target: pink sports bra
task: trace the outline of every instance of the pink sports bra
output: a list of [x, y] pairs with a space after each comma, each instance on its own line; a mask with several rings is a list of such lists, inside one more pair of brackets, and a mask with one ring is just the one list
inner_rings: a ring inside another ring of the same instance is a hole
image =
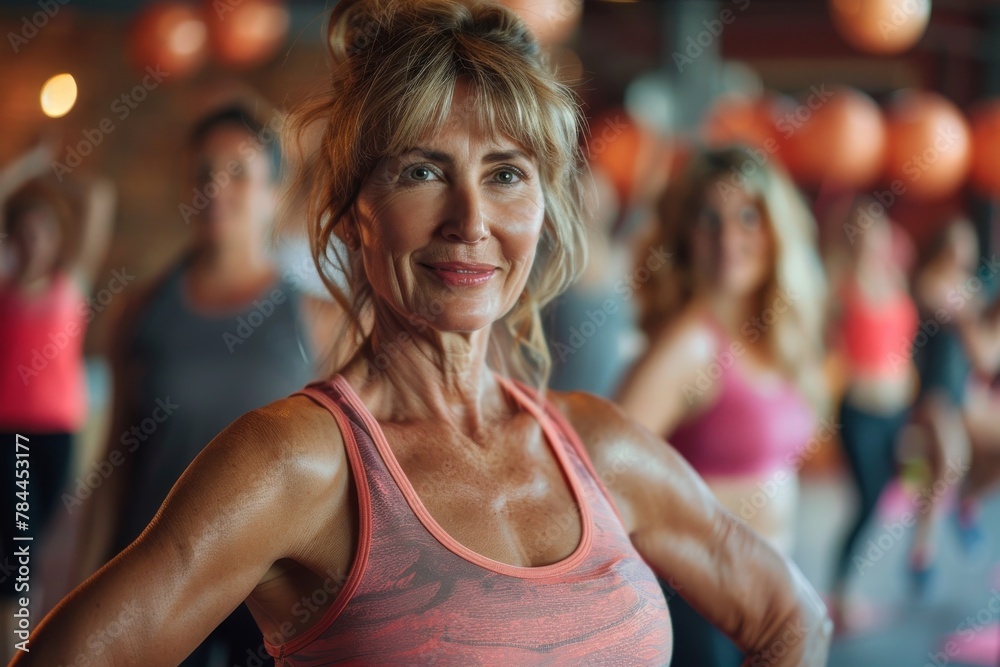
[[[764, 476], [780, 470], [793, 469], [798, 452], [806, 445], [816, 425], [814, 413], [796, 388], [787, 379], [770, 386], [756, 386], [743, 370], [737, 357], [727, 365], [715, 361], [720, 370], [707, 374], [722, 385], [717, 400], [705, 411], [680, 425], [668, 439], [671, 445], [681, 453], [698, 473], [705, 477]], [[709, 321], [718, 338], [719, 349], [728, 349], [730, 342], [728, 336], [714, 320]]]

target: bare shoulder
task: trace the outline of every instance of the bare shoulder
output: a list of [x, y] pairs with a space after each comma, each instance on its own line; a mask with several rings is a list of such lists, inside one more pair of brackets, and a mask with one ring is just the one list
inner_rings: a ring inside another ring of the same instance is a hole
[[654, 435], [612, 401], [584, 392], [549, 392], [549, 398], [554, 408], [560, 412], [578, 435], [600, 480], [604, 483], [630, 532], [647, 524], [658, 509], [675, 502], [689, 503], [691, 496], [701, 494], [696, 476], [684, 459], [668, 443]]
[[225, 533], [238, 533], [240, 548], [252, 552], [248, 543], [258, 539], [262, 531], [270, 536], [270, 551], [261, 558], [269, 564], [278, 558], [295, 557], [308, 551], [332, 514], [343, 510], [341, 492], [349, 473], [339, 428], [330, 413], [305, 396], [290, 396], [246, 413], [230, 424], [209, 443], [183, 473], [139, 543], [169, 536], [191, 557], [212, 547]]
[[675, 364], [699, 368], [710, 362], [718, 350], [718, 337], [709, 322], [704, 309], [696, 305], [691, 305], [683, 311], [656, 336], [651, 340], [648, 355], [675, 360]]
[[220, 447], [230, 456], [252, 458], [256, 464], [291, 475], [299, 482], [310, 480], [319, 481], [330, 476], [346, 459], [343, 446], [343, 436], [335, 420], [328, 410], [304, 395], [293, 395], [248, 412], [228, 426], [218, 438]]

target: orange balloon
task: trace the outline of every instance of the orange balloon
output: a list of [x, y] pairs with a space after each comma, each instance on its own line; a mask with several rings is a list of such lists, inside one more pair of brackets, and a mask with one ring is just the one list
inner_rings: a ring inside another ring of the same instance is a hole
[[516, 12], [526, 24], [541, 46], [547, 46], [563, 43], [569, 38], [579, 21], [582, 12], [583, 0], [500, 0], [502, 4]]
[[1000, 196], [1000, 99], [994, 99], [978, 104], [971, 113], [970, 119], [973, 147], [972, 151], [971, 180], [975, 187], [984, 194], [991, 196]]
[[206, 58], [207, 33], [205, 24], [199, 12], [189, 5], [169, 2], [149, 4], [133, 19], [128, 38], [128, 49], [131, 62], [141, 71], [150, 66], [166, 72], [175, 80], [191, 74], [201, 67]]
[[886, 108], [887, 131], [886, 176], [904, 188], [907, 195], [922, 200], [943, 198], [955, 193], [963, 183], [968, 173], [971, 160], [971, 137], [968, 125], [959, 109], [943, 96], [933, 92], [908, 90], [896, 94]]
[[930, 16], [931, 0], [829, 0], [829, 7], [835, 29], [850, 45], [864, 52], [881, 55], [898, 54], [912, 47], [924, 35]]
[[289, 13], [282, 0], [204, 0], [205, 19], [208, 26], [210, 42], [215, 57], [224, 64], [240, 68], [257, 66], [272, 58], [283, 45], [290, 21]]
[[668, 154], [671, 150], [669, 142], [651, 130], [635, 122], [624, 109], [616, 109], [603, 114], [589, 123], [590, 136], [586, 148], [587, 156], [590, 162], [603, 168], [615, 187], [620, 200], [625, 204], [646, 197], [651, 190], [658, 188], [669, 172]]
[[801, 183], [816, 186], [824, 184], [847, 188], [863, 187], [874, 182], [882, 170], [886, 140], [885, 124], [878, 105], [868, 96], [852, 87], [816, 86], [800, 97], [800, 103], [779, 118], [778, 126], [782, 133], [782, 157], [792, 176]]
[[749, 97], [737, 94], [726, 94], [717, 98], [710, 108], [703, 122], [701, 133], [707, 146], [716, 147], [732, 144], [742, 144], [755, 148], [777, 150], [779, 134], [776, 126], [775, 107], [776, 100], [772, 96], [758, 97]]

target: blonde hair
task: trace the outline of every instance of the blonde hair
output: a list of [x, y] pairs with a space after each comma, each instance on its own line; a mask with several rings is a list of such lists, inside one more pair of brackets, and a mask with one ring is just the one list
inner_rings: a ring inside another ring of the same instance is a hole
[[[358, 350], [368, 337], [373, 306], [372, 291], [358, 254], [343, 246], [343, 223], [351, 214], [364, 181], [381, 159], [399, 154], [417, 144], [421, 138], [441, 128], [450, 111], [456, 85], [468, 82], [479, 124], [518, 143], [537, 159], [545, 201], [545, 217], [536, 256], [522, 298], [491, 332], [491, 360], [505, 372], [540, 388], [546, 383], [551, 362], [542, 331], [540, 309], [578, 277], [584, 261], [584, 244], [580, 216], [582, 158], [579, 146], [580, 108], [572, 91], [558, 80], [525, 25], [513, 12], [495, 3], [463, 0], [342, 0], [331, 13], [328, 25], [328, 51], [333, 63], [329, 90], [294, 113], [289, 124], [293, 148], [302, 153], [303, 141], [318, 129], [322, 134], [316, 154], [301, 162], [291, 196], [304, 191], [313, 259], [329, 291], [350, 316], [350, 342]], [[341, 285], [331, 277], [340, 273]]]
[[756, 296], [756, 309], [761, 310], [786, 294], [790, 296], [785, 312], [774, 312], [776, 319], [763, 333], [761, 340], [784, 374], [792, 379], [820, 412], [827, 412], [826, 395], [821, 376], [826, 283], [816, 247], [817, 230], [814, 219], [798, 191], [780, 168], [759, 159], [760, 155], [740, 146], [696, 153], [682, 172], [666, 189], [658, 203], [658, 223], [652, 246], [662, 245], [671, 255], [671, 264], [664, 270], [651, 273], [651, 279], [640, 288], [643, 328], [651, 337], [679, 314], [694, 298], [695, 270], [691, 249], [691, 238], [708, 186], [739, 188], [758, 204], [771, 234], [773, 251], [773, 261], [770, 273]]

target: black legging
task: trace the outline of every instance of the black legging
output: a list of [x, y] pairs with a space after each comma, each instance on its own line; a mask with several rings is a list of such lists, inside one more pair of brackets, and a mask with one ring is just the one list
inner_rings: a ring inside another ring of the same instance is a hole
[[893, 414], [885, 415], [870, 413], [852, 404], [845, 398], [841, 405], [838, 420], [841, 426], [841, 439], [852, 476], [859, 494], [859, 508], [845, 540], [835, 570], [836, 582], [842, 585], [848, 577], [859, 537], [873, 514], [881, 493], [896, 475], [895, 447], [898, 434], [908, 418], [909, 410], [905, 409]]
[[674, 642], [671, 667], [740, 667], [744, 659], [742, 652], [729, 639], [682, 599], [665, 581], [660, 580], [660, 584], [668, 601]]

